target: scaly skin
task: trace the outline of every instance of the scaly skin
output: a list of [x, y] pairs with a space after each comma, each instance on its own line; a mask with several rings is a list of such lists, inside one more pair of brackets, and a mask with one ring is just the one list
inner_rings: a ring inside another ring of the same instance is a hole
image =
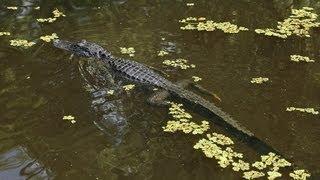
[[122, 77], [134, 82], [148, 86], [151, 86], [164, 89], [170, 92], [171, 94], [180, 98], [183, 100], [196, 105], [210, 114], [213, 114], [220, 117], [225, 123], [246, 135], [253, 138], [253, 133], [248, 130], [242, 126], [229, 115], [213, 104], [196, 94], [180, 87], [165, 78], [157, 73], [147, 66], [134, 61], [114, 57], [110, 53], [100, 46], [94, 43], [91, 43], [84, 40], [80, 42], [73, 43], [68, 41], [58, 40], [54, 40], [54, 46], [68, 51], [79, 56], [98, 59], [102, 61], [111, 69]]

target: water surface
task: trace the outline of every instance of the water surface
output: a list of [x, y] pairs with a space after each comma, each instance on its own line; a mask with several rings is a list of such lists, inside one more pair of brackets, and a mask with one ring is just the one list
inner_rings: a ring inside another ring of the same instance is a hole
[[[80, 58], [69, 59], [69, 54], [55, 48], [51, 45], [38, 40], [39, 36], [56, 32], [61, 39], [76, 40], [84, 39], [98, 43], [117, 56], [129, 57], [120, 53], [119, 47], [134, 47], [136, 51], [134, 60], [152, 66], [169, 74], [171, 80], [176, 81], [196, 75], [202, 78], [201, 85], [218, 95], [222, 101], [210, 99], [253, 132], [261, 139], [302, 168], [308, 169], [312, 174], [320, 173], [319, 156], [320, 122], [318, 116], [284, 111], [288, 106], [319, 108], [320, 68], [318, 62], [310, 64], [289, 62], [290, 54], [302, 54], [318, 60], [320, 39], [318, 30], [313, 31], [311, 38], [299, 38], [295, 37], [284, 40], [261, 36], [254, 33], [253, 29], [274, 26], [276, 22], [288, 16], [291, 7], [299, 8], [303, 6], [314, 7], [318, 13], [319, 3], [311, 0], [293, 4], [288, 1], [239, 0], [241, 1], [221, 0], [196, 1], [194, 7], [187, 7], [185, 1], [153, 1], [149, 0], [121, 1], [35, 1], [1, 0], [0, 19], [1, 31], [9, 31], [13, 35], [8, 37], [0, 37], [0, 149], [0, 179], [24, 179], [30, 175], [20, 176], [18, 172], [29, 162], [36, 161], [42, 169], [34, 178], [54, 177], [58, 179], [213, 179], [239, 179], [242, 174], [233, 172], [230, 168], [222, 170], [214, 160], [205, 158], [201, 152], [195, 151], [192, 147], [199, 137], [180, 134], [167, 134], [161, 130], [168, 119], [167, 108], [150, 106], [146, 101], [147, 95], [138, 88], [130, 93], [119, 96], [121, 107], [128, 122], [127, 132], [119, 145], [115, 143], [93, 123], [99, 119], [99, 115], [91, 108], [92, 97], [84, 87], [83, 77], [79, 73], [77, 64]], [[249, 28], [250, 31], [237, 34], [225, 34], [219, 31], [211, 32], [181, 31], [179, 20], [190, 16], [204, 17], [217, 21], [227, 21]], [[163, 66], [162, 61], [167, 58], [185, 58], [197, 66], [194, 70], [174, 70]], [[48, 17], [56, 7], [67, 15], [51, 24], [38, 24], [35, 18]], [[13, 38], [22, 38], [35, 41], [36, 45], [28, 49], [10, 47], [9, 40]], [[256, 160], [260, 154], [235, 138], [237, 150], [246, 154], [251, 161]], [[251, 77], [268, 77], [270, 81], [261, 85], [250, 84]], [[73, 124], [62, 120], [62, 116], [70, 114], [75, 116], [77, 122]], [[212, 130], [228, 135], [228, 131], [213, 123]], [[166, 57], [157, 57], [158, 50], [167, 50], [171, 54]], [[5, 6], [25, 6], [16, 11], [7, 10]], [[41, 6], [40, 11], [27, 6]], [[195, 114], [195, 119], [204, 119]]]

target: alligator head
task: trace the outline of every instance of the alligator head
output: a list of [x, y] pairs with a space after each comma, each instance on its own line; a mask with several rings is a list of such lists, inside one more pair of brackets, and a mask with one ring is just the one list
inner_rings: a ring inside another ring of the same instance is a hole
[[105, 50], [105, 49], [98, 45], [94, 43], [88, 42], [86, 40], [82, 40], [79, 42], [73, 42], [62, 40], [57, 39], [53, 41], [53, 45], [58, 48], [66, 50], [72, 53], [81, 57], [90, 57], [100, 59], [105, 59], [109, 57], [111, 57], [111, 53]]

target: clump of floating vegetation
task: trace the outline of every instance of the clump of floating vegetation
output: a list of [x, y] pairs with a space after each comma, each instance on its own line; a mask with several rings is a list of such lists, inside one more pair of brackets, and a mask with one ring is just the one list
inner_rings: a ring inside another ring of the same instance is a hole
[[308, 57], [299, 55], [290, 55], [290, 60], [296, 62], [316, 62]]
[[0, 36], [4, 36], [4, 35], [8, 36], [12, 34], [9, 32], [0, 32]]
[[296, 170], [292, 173], [289, 174], [289, 176], [293, 178], [295, 180], [305, 180], [312, 175], [309, 174], [309, 173], [302, 169], [300, 170]]
[[292, 112], [290, 111], [297, 111], [309, 113], [316, 115], [320, 113], [313, 108], [300, 108], [292, 107], [288, 107], [287, 106], [286, 111]]
[[15, 6], [8, 6], [7, 9], [12, 10], [17, 10], [19, 8]]
[[56, 9], [52, 12], [54, 16], [54, 18], [65, 17], [66, 15], [62, 12], [57, 9]]
[[[280, 168], [283, 168], [292, 166], [292, 164], [286, 160], [287, 159], [282, 158], [274, 153], [271, 152], [266, 155], [262, 155], [261, 157], [261, 161], [254, 162], [251, 166], [261, 171], [265, 169], [267, 169], [268, 179], [275, 179], [279, 177], [282, 177], [282, 174], [279, 172]], [[301, 174], [306, 170], [300, 170]], [[290, 177], [292, 173], [290, 173]]]
[[42, 23], [45, 22], [51, 23], [57, 20], [57, 18], [61, 17], [65, 17], [66, 15], [58, 10], [59, 9], [55, 9], [52, 13], [53, 13], [53, 17], [45, 18], [38, 18], [37, 21]]
[[13, 46], [18, 46], [27, 48], [32, 46], [36, 44], [35, 42], [28, 42], [27, 40], [21, 39], [13, 39], [15, 40], [10, 40], [10, 45]]
[[135, 86], [136, 85], [131, 84], [123, 86], [123, 88], [125, 91], [129, 91], [133, 89]]
[[259, 178], [264, 176], [266, 175], [262, 172], [257, 171], [253, 170], [245, 172], [244, 171], [243, 178], [248, 179], [254, 179]]
[[188, 3], [185, 5], [190, 6], [194, 6], [196, 4], [192, 3]]
[[251, 78], [253, 79], [250, 81], [252, 83], [261, 84], [265, 82], [269, 81], [269, 78], [263, 77], [259, 77], [255, 78]]
[[161, 50], [160, 52], [159, 50], [158, 56], [164, 56], [170, 54], [168, 52]]
[[53, 33], [50, 35], [41, 36], [40, 39], [46, 42], [50, 42], [55, 39], [58, 39], [58, 37], [56, 33]]
[[174, 132], [181, 131], [187, 134], [189, 133], [196, 134], [202, 134], [208, 130], [209, 128], [209, 123], [206, 121], [202, 121], [201, 123], [203, 124], [197, 124], [193, 122], [191, 122], [187, 119], [181, 119], [177, 121], [168, 121], [167, 124], [163, 129], [165, 132]]
[[131, 57], [133, 57], [135, 52], [135, 49], [132, 47], [127, 48], [125, 47], [120, 47], [120, 50], [122, 54], [127, 54]]
[[181, 131], [187, 134], [189, 133], [196, 134], [202, 134], [208, 130], [209, 128], [209, 123], [206, 121], [202, 121], [200, 125], [190, 121], [190, 119], [193, 117], [182, 108], [183, 106], [182, 104], [178, 104], [171, 102], [170, 103], [171, 107], [169, 109], [169, 114], [171, 114], [175, 120], [171, 120], [167, 122], [167, 125], [162, 129], [166, 132], [174, 132]]
[[308, 7], [304, 7], [301, 9], [292, 9], [290, 17], [286, 19], [282, 22], [278, 22], [277, 29], [269, 29], [271, 28], [263, 29], [256, 29], [255, 32], [259, 34], [263, 34], [267, 36], [273, 36], [281, 38], [286, 38], [292, 35], [296, 35], [302, 37], [310, 37], [310, 29], [315, 27], [319, 27], [320, 23], [316, 22], [318, 15], [312, 12], [313, 8]]
[[178, 21], [187, 25], [180, 27], [180, 29], [185, 30], [189, 30], [208, 31], [215, 31], [216, 29], [221, 30], [225, 33], [238, 33], [241, 31], [248, 31], [249, 29], [244, 27], [238, 26], [229, 22], [215, 22], [210, 20], [204, 21], [207, 19], [202, 17], [199, 18], [193, 17], [189, 17]]
[[113, 90], [108, 90], [107, 93], [109, 95], [113, 95], [115, 91]]
[[193, 64], [188, 64], [188, 60], [180, 58], [179, 58], [175, 60], [164, 60], [163, 63], [164, 64], [168, 66], [177, 67], [175, 68], [185, 69], [183, 70], [190, 68], [195, 68], [195, 65]]
[[197, 76], [192, 76], [193, 81], [196, 82], [197, 82], [202, 80], [203, 79]]
[[[195, 149], [199, 149], [203, 152], [206, 157], [216, 159], [220, 167], [225, 168], [232, 165], [232, 170], [237, 171], [243, 171], [243, 178], [248, 179], [254, 179], [262, 177], [268, 175], [268, 179], [272, 180], [283, 176], [279, 171], [281, 167], [282, 168], [291, 166], [291, 163], [277, 155], [271, 152], [266, 155], [262, 155], [260, 161], [255, 162], [251, 164], [243, 160], [244, 154], [234, 151], [233, 147], [234, 143], [230, 138], [224, 135], [216, 133], [208, 133], [205, 138], [200, 139], [193, 147]], [[192, 117], [191, 115], [183, 109], [183, 105], [170, 102], [169, 114], [170, 114], [178, 121], [168, 121], [167, 127], [163, 127], [164, 131], [169, 132], [173, 132], [182, 131], [186, 133], [201, 134], [209, 130], [209, 123], [205, 121], [206, 128], [204, 129], [199, 125], [193, 124], [193, 127], [201, 128], [199, 129], [201, 130], [195, 133], [194, 130], [187, 125], [182, 123], [189, 123]], [[311, 175], [304, 170], [297, 170], [289, 174], [292, 178], [301, 180], [305, 179]]]
[[75, 117], [71, 115], [66, 115], [68, 116], [63, 116], [63, 120], [65, 120], [69, 121], [73, 124], [76, 123], [75, 118]]
[[[229, 165], [233, 165], [237, 171], [239, 167], [239, 160], [236, 164], [236, 159], [240, 159], [244, 157], [242, 153], [235, 152], [231, 147], [225, 147], [225, 145], [229, 145], [234, 143], [229, 138], [222, 135], [218, 138], [214, 139], [211, 135], [207, 135], [208, 139], [204, 138], [199, 140], [194, 146], [194, 149], [201, 149], [205, 156], [209, 158], [213, 158], [217, 160], [220, 167], [225, 168], [229, 166]], [[244, 162], [240, 162], [242, 164], [246, 164], [240, 168], [242, 170], [248, 170], [249, 168], [249, 164]]]

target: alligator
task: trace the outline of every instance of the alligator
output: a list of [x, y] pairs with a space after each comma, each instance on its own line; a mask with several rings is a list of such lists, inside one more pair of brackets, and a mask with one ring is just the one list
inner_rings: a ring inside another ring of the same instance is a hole
[[109, 91], [117, 92], [117, 89], [122, 88], [117, 85], [109, 72], [101, 62], [94, 61], [90, 59], [85, 61], [79, 61], [78, 66], [80, 74], [83, 78], [85, 90], [89, 93], [91, 101], [91, 107], [94, 112], [98, 118], [92, 122], [109, 138], [109, 140], [115, 145], [119, 145], [122, 141], [123, 136], [125, 135], [128, 124], [123, 107], [121, 99], [114, 98], [109, 95], [108, 94]]
[[254, 137], [254, 134], [249, 130], [241, 125], [228, 114], [222, 110], [214, 104], [210, 102], [198, 95], [186, 89], [179, 85], [172, 82], [164, 77], [148, 66], [134, 61], [121, 58], [115, 57], [108, 51], [99, 45], [85, 40], [82, 40], [78, 42], [74, 42], [63, 40], [57, 39], [53, 41], [53, 45], [58, 48], [71, 52], [71, 53], [81, 57], [92, 58], [103, 62], [108, 69], [118, 76], [122, 77], [131, 82], [142, 85], [146, 87], [155, 88], [159, 88], [169, 93], [175, 97], [180, 98], [183, 102], [187, 102], [195, 107], [195, 106], [200, 107], [201, 110], [212, 115], [220, 117], [226, 126], [233, 129], [242, 134], [248, 137]]

